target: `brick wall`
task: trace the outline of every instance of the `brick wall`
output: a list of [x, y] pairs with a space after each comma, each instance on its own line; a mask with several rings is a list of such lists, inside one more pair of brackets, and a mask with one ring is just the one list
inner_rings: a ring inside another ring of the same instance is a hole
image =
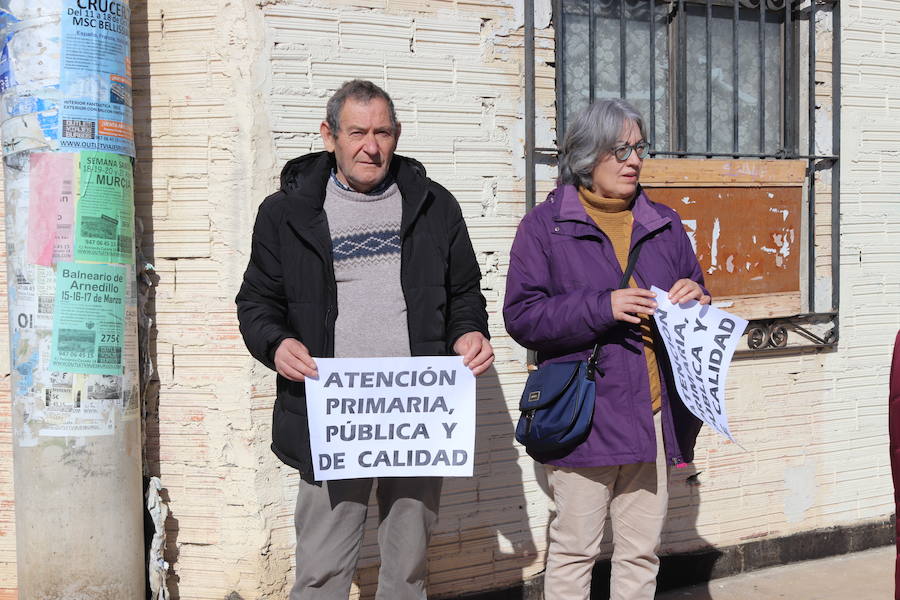
[[[431, 592], [437, 596], [506, 587], [541, 571], [549, 507], [544, 481], [512, 440], [513, 413], [524, 377], [524, 352], [505, 336], [500, 313], [509, 246], [524, 205], [521, 0], [359, 0], [238, 2], [204, 6], [172, 0], [135, 0], [132, 4], [137, 144], [136, 204], [145, 228], [143, 246], [159, 277], [151, 309], [155, 317], [153, 348], [160, 379], [148, 399], [146, 463], [149, 473], [161, 476], [172, 515], [167, 523], [171, 590], [175, 599], [282, 598], [292, 579], [295, 476], [267, 450], [274, 383], [271, 373], [248, 357], [238, 336], [232, 301], [248, 256], [250, 230], [258, 203], [275, 188], [280, 166], [291, 157], [322, 147], [317, 132], [328, 95], [346, 79], [365, 76], [384, 86], [394, 96], [404, 129], [397, 152], [415, 157], [461, 201], [482, 269], [497, 357], [496, 370], [480, 379], [475, 478], [446, 480], [439, 527], [431, 549]], [[837, 353], [747, 360], [733, 364], [727, 392], [733, 430], [747, 452], [706, 432], [699, 439], [697, 464], [675, 473], [664, 551], [680, 551], [882, 519], [893, 511], [886, 444], [886, 391], [890, 344], [900, 323], [900, 253], [897, 248], [900, 212], [890, 190], [900, 184], [900, 159], [895, 150], [900, 92], [897, 55], [900, 45], [900, 2], [844, 2], [841, 339]], [[0, 598], [15, 587], [8, 390], [1, 388], [0, 419]], [[553, 144], [553, 41], [547, 2], [538, 2], [538, 146]], [[369, 519], [355, 595], [372, 597], [377, 561], [373, 518]], [[552, 171], [539, 170], [539, 198], [551, 187]], [[823, 43], [823, 89], [831, 86]], [[700, 486], [686, 485], [685, 478], [699, 471]], [[819, 223], [828, 223], [827, 206], [820, 203]]]

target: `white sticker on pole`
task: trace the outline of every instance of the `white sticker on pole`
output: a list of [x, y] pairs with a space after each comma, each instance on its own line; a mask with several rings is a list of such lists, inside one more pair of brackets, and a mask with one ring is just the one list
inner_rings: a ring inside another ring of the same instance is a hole
[[650, 290], [656, 293], [658, 306], [653, 316], [664, 341], [670, 360], [677, 389], [684, 404], [693, 414], [731, 441], [735, 441], [729, 428], [725, 400], [726, 378], [732, 356], [748, 322], [741, 318], [714, 307], [693, 301], [680, 305], [671, 304], [667, 293], [654, 285]]
[[472, 476], [474, 459], [475, 415], [475, 378], [459, 357], [437, 357], [316, 359], [319, 378], [306, 380], [307, 408], [311, 449], [315, 478], [320, 481], [369, 477], [404, 476]]

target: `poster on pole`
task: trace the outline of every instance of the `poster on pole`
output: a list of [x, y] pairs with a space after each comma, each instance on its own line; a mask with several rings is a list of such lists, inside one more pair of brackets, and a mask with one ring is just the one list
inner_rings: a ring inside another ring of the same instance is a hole
[[58, 0], [42, 3], [36, 2], [0, 0], [0, 28], [2, 32], [0, 55], [0, 92], [15, 89], [15, 97], [3, 105], [3, 155], [33, 149], [45, 149], [75, 152], [86, 150], [106, 151], [135, 157], [133, 124], [130, 28], [131, 11], [128, 0]]
[[123, 361], [126, 285], [125, 277], [127, 271], [124, 267], [113, 265], [58, 263], [57, 272], [50, 370], [78, 373], [89, 373], [111, 375], [123, 375]]
[[114, 435], [116, 416], [121, 413], [123, 377], [114, 375], [78, 374], [59, 372], [49, 372], [49, 384], [43, 387], [37, 414], [41, 424], [39, 435], [50, 437], [93, 436]]
[[[10, 297], [11, 316], [14, 320], [12, 340], [13, 360], [13, 378], [18, 403], [28, 416], [16, 439], [20, 446], [36, 445], [39, 437], [99, 436], [114, 435], [118, 422], [137, 419], [139, 415], [139, 386], [134, 274], [132, 266], [118, 267], [124, 269], [126, 302], [123, 344], [121, 350], [123, 374], [104, 374], [53, 370], [54, 356], [60, 355], [67, 366], [72, 366], [82, 351], [91, 352], [73, 344], [83, 342], [84, 335], [97, 337], [93, 330], [104, 330], [86, 321], [83, 328], [63, 332], [62, 338], [56, 337], [57, 351], [53, 347], [53, 329], [58, 270], [68, 267], [59, 264], [56, 268], [29, 264], [25, 270], [17, 274], [18, 283]], [[102, 351], [103, 355], [116, 359], [120, 353], [113, 337], [107, 333], [106, 338], [100, 334], [100, 340], [107, 349]], [[70, 301], [91, 302], [86, 296], [76, 296], [74, 291], [86, 294], [85, 287], [79, 283], [79, 289], [70, 292], [65, 296]], [[78, 279], [70, 273], [66, 276], [70, 282]], [[77, 265], [91, 267], [98, 265]]]
[[79, 156], [78, 191], [75, 219], [74, 251], [76, 260], [85, 261], [129, 264], [133, 262], [134, 203], [133, 198], [133, 175], [130, 158], [113, 153], [84, 151]]
[[729, 427], [725, 399], [727, 372], [735, 349], [748, 323], [743, 319], [717, 308], [694, 301], [679, 305], [672, 304], [668, 299], [668, 293], [654, 285], [650, 290], [656, 293], [657, 308], [653, 315], [668, 353], [677, 389], [684, 404], [693, 414], [719, 433], [730, 440], [735, 441]]
[[132, 120], [132, 89], [130, 51], [130, 6], [125, 0], [105, 0], [101, 2], [87, 2], [83, 0], [64, 0], [61, 24], [61, 64], [60, 85], [61, 93], [60, 119], [61, 123], [60, 146], [69, 151], [92, 150], [112, 152], [134, 157], [135, 153]]
[[71, 153], [43, 152], [34, 152], [29, 156], [30, 168], [29, 176], [30, 190], [27, 254], [29, 263], [45, 266], [50, 266], [59, 261], [71, 261], [73, 257], [73, 230], [75, 207], [74, 187], [77, 183], [77, 171], [78, 155]]
[[459, 356], [447, 357], [355, 358], [332, 359], [316, 358], [319, 378], [306, 380], [307, 412], [315, 479], [320, 481], [369, 477], [456, 476], [465, 477], [473, 475], [475, 424], [475, 378]]

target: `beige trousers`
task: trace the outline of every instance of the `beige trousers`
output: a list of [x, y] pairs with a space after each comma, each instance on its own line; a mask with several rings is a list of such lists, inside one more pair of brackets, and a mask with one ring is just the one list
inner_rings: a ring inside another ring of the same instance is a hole
[[612, 558], [610, 600], [650, 600], [654, 599], [659, 562], [657, 553], [668, 504], [668, 470], [661, 431], [661, 417], [659, 413], [654, 417], [657, 440], [657, 462], [590, 468], [570, 468], [546, 466], [549, 481], [556, 507], [549, 529], [549, 544], [544, 583], [544, 600], [588, 600], [590, 596], [591, 572], [599, 553], [607, 515], [611, 521], [614, 547]]

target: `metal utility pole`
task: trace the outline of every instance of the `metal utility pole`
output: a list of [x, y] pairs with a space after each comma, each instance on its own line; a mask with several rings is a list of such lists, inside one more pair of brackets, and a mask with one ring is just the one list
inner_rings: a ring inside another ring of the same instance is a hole
[[0, 119], [5, 192], [18, 582], [20, 600], [143, 599], [145, 592], [142, 508], [140, 415], [134, 254], [133, 159], [129, 0], [0, 0]]

